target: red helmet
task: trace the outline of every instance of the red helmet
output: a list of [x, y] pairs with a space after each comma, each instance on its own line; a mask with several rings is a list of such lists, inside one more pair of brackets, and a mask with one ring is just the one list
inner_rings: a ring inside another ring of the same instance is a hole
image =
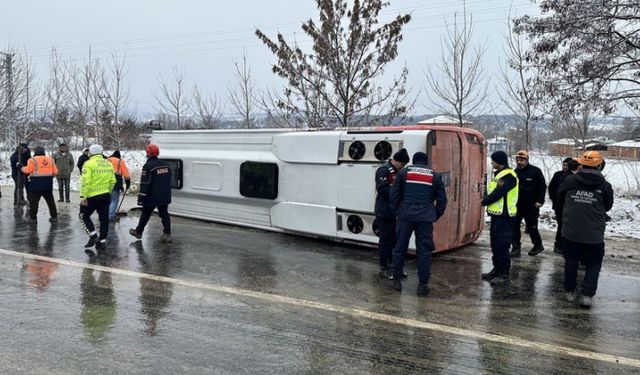
[[157, 145], [153, 144], [149, 144], [146, 148], [146, 153], [148, 157], [152, 157], [156, 156], [156, 158], [159, 154], [159, 149]]

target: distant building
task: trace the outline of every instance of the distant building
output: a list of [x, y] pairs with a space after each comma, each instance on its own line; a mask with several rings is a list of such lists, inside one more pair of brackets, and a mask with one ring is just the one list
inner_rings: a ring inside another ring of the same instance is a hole
[[510, 139], [503, 137], [496, 137], [487, 140], [488, 152], [490, 154], [496, 151], [503, 151], [508, 154], [510, 154], [511, 144]]
[[624, 159], [635, 160], [640, 160], [640, 139], [635, 139], [631, 140], [627, 140], [615, 143], [609, 145], [608, 154], [611, 157]]
[[606, 137], [599, 137], [597, 138], [585, 140], [584, 145], [581, 140], [577, 140], [572, 138], [565, 138], [552, 141], [548, 143], [548, 151], [550, 155], [567, 157], [574, 156], [585, 150], [592, 150], [599, 151], [606, 155], [609, 151], [609, 146], [616, 142]]

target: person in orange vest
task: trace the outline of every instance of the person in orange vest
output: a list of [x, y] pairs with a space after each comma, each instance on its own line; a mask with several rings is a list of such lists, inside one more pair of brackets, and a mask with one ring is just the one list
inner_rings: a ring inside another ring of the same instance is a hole
[[127, 191], [130, 186], [130, 174], [126, 162], [121, 159], [121, 155], [119, 150], [116, 150], [108, 159], [111, 163], [115, 171], [116, 183], [112, 192], [111, 193], [111, 201], [109, 209], [109, 221], [113, 222], [117, 221], [116, 212], [119, 202], [120, 194], [123, 190], [123, 184]]
[[58, 171], [54, 161], [51, 157], [45, 155], [45, 150], [41, 145], [35, 148], [33, 157], [29, 159], [26, 166], [20, 165], [22, 173], [28, 175], [27, 179], [29, 180], [28, 187], [29, 213], [30, 219], [33, 221], [37, 220], [37, 215], [40, 198], [43, 197], [48, 205], [50, 216], [49, 222], [57, 222], [57, 209], [53, 195], [53, 178], [57, 175]]

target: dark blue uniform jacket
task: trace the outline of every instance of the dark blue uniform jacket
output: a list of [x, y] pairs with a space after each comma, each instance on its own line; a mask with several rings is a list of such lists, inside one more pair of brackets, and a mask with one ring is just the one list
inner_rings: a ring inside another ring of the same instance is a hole
[[446, 191], [441, 176], [435, 173], [425, 165], [419, 164], [415, 164], [406, 168], [399, 172], [391, 189], [390, 196], [390, 205], [393, 212], [396, 212], [399, 220], [418, 222], [435, 222], [443, 215], [446, 208], [447, 202]]
[[162, 205], [166, 205], [171, 203], [171, 169], [167, 163], [155, 157], [150, 157], [143, 167], [140, 186], [140, 192], [138, 198], [138, 204], [145, 207], [156, 207]]

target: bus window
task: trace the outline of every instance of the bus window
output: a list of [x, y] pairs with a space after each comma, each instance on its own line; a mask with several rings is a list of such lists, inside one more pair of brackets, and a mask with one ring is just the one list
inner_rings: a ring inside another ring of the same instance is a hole
[[276, 163], [256, 162], [245, 161], [240, 167], [240, 194], [245, 197], [267, 199], [275, 199], [278, 194], [278, 167]]
[[161, 159], [168, 163], [172, 173], [171, 186], [172, 189], [182, 189], [183, 185], [183, 164], [182, 160], [176, 159]]

